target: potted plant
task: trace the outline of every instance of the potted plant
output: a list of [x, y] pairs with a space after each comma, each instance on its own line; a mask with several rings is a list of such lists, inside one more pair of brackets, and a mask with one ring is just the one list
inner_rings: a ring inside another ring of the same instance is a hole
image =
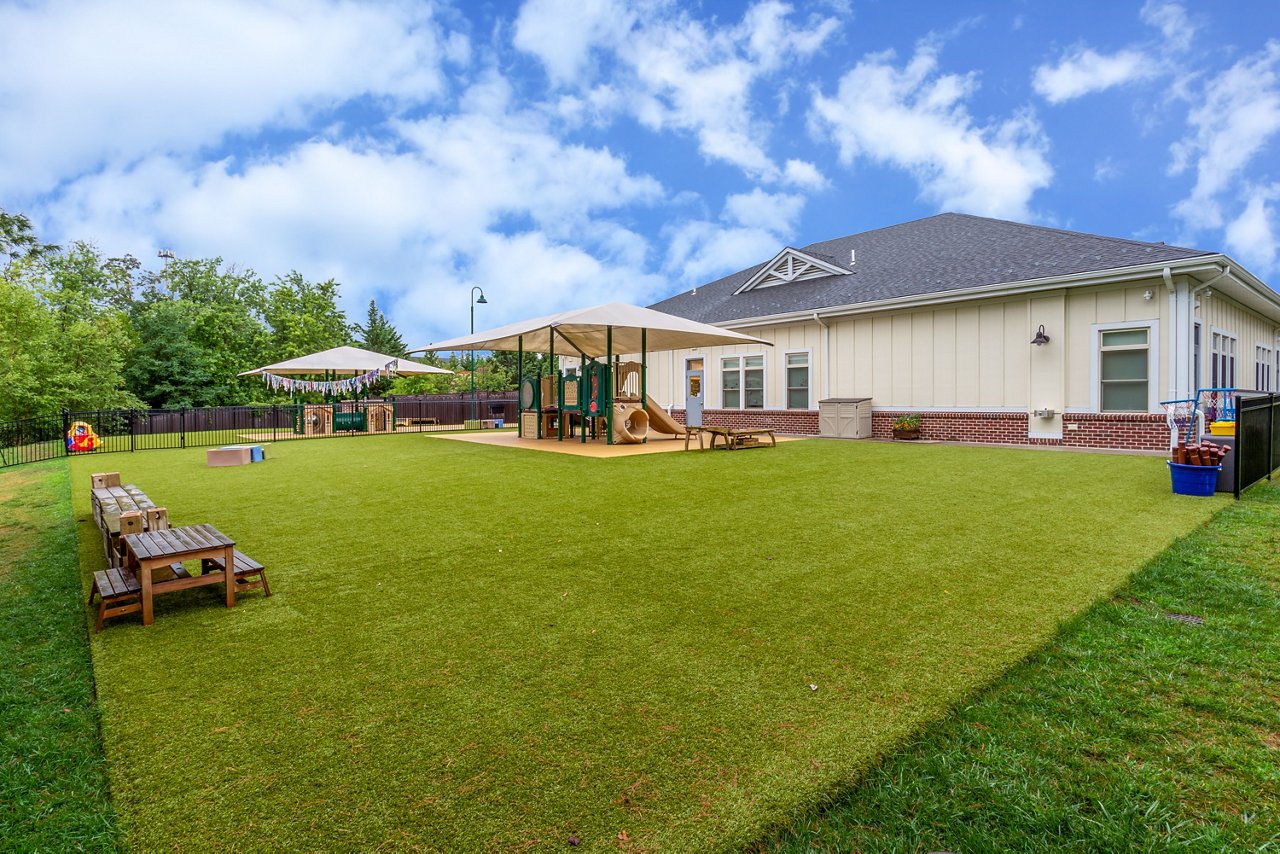
[[894, 439], [903, 440], [918, 440], [920, 436], [921, 417], [917, 414], [905, 414], [897, 417], [892, 424], [892, 434]]

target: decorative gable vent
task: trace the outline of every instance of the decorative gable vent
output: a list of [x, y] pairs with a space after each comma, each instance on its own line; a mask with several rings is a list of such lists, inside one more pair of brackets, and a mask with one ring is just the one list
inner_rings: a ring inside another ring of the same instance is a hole
[[734, 293], [738, 294], [758, 288], [763, 288], [820, 278], [833, 275], [847, 275], [852, 271], [842, 268], [834, 263], [817, 258], [787, 246]]

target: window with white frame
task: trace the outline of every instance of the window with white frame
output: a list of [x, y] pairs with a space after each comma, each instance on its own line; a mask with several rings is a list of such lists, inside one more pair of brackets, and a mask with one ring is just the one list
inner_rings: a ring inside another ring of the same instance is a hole
[[1272, 391], [1272, 364], [1273, 354], [1271, 348], [1263, 345], [1256, 345], [1255, 352], [1255, 374], [1254, 389], [1262, 391]]
[[786, 403], [788, 409], [810, 409], [810, 377], [809, 354], [806, 350], [802, 352], [790, 352], [785, 354], [787, 392]]
[[1215, 330], [1211, 337], [1211, 367], [1210, 386], [1214, 388], [1236, 388], [1236, 364], [1237, 338], [1227, 333]]
[[764, 409], [764, 355], [724, 357], [721, 361], [722, 393], [721, 406], [726, 409]]
[[1101, 411], [1147, 411], [1149, 403], [1150, 329], [1146, 327], [1100, 331], [1100, 355]]

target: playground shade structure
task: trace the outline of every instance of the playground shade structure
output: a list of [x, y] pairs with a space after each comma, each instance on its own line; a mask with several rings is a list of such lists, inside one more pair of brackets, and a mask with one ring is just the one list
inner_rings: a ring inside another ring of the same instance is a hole
[[[344, 374], [356, 376], [386, 369], [397, 375], [449, 374], [453, 371], [351, 346], [341, 346], [242, 372], [240, 376], [276, 375], [339, 377]], [[397, 421], [394, 403], [360, 403], [356, 401], [347, 403], [307, 404], [298, 403], [294, 419], [295, 433], [311, 435], [329, 435], [339, 431], [388, 432], [396, 429]]]
[[[647, 356], [649, 352], [747, 343], [772, 346], [769, 342], [745, 334], [624, 303], [610, 303], [531, 319], [413, 349], [408, 352], [478, 350], [542, 353], [581, 358], [582, 366], [554, 378], [525, 377], [521, 366], [521, 436], [550, 434], [550, 423], [554, 420], [556, 437], [563, 440], [565, 423], [581, 425], [581, 440], [586, 442], [587, 424], [604, 424], [608, 442], [634, 443], [645, 442], [658, 408], [647, 395]], [[665, 417], [662, 432], [680, 434], [686, 429]], [[619, 354], [640, 354], [640, 361], [610, 365]]]
[[408, 359], [378, 353], [351, 346], [341, 346], [242, 372], [239, 376], [256, 376], [266, 373], [281, 375], [320, 375], [330, 371], [336, 375], [347, 374], [360, 374], [384, 368], [394, 362], [394, 372], [401, 376], [427, 374], [450, 374], [449, 370], [412, 361]]
[[519, 351], [545, 353], [559, 352], [565, 355], [582, 354], [589, 358], [606, 357], [613, 354], [635, 353], [683, 349], [704, 346], [743, 344], [771, 344], [760, 339], [730, 330], [674, 316], [650, 309], [622, 303], [609, 303], [535, 318], [413, 349], [409, 352], [478, 350]]

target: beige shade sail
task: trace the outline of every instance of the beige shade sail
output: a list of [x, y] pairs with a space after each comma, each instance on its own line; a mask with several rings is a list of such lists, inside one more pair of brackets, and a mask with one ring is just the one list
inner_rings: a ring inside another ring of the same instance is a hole
[[253, 376], [268, 373], [280, 376], [287, 375], [316, 375], [331, 372], [338, 374], [361, 374], [385, 368], [389, 364], [393, 364], [394, 373], [401, 376], [425, 374], [452, 374], [449, 370], [350, 346], [342, 346], [269, 365], [241, 373], [240, 376]]
[[[584, 354], [591, 359], [606, 356], [610, 351], [614, 354], [640, 353], [642, 349], [642, 331], [645, 337], [643, 350], [650, 352], [735, 344], [772, 344], [760, 339], [730, 330], [678, 317], [654, 310], [622, 303], [610, 303], [532, 319], [412, 349], [407, 352], [480, 350], [495, 351], [557, 352], [566, 355]], [[612, 332], [612, 348], [608, 347], [610, 328]]]

